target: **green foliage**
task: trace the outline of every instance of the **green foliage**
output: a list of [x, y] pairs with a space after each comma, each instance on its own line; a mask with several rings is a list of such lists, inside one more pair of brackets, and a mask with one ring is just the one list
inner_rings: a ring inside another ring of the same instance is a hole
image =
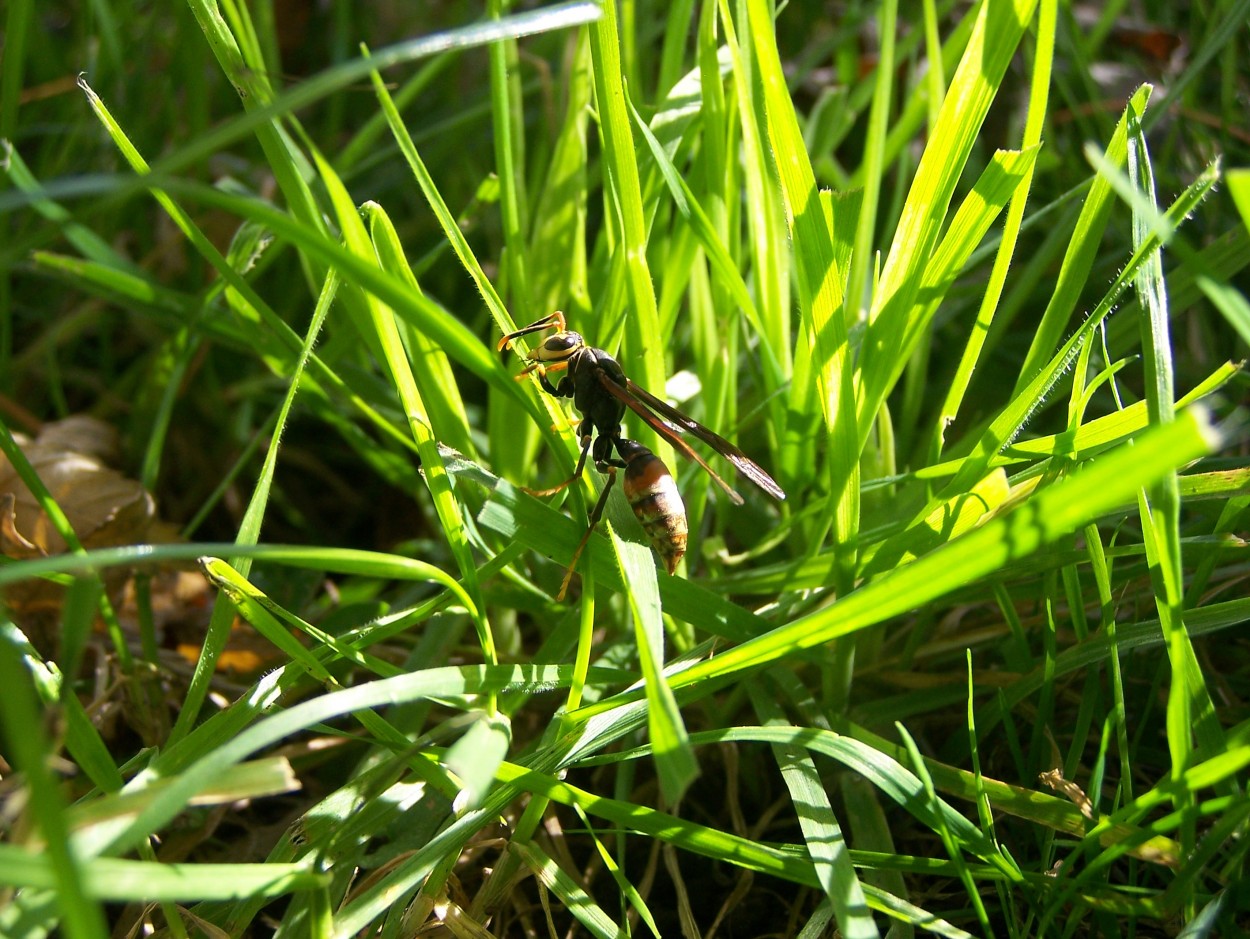
[[[269, 0], [73, 7], [12, 0], [5, 15], [0, 110], [5, 170], [0, 196], [0, 449], [12, 470], [0, 494], [1, 935], [95, 937], [152, 927], [166, 935], [407, 936], [441, 918], [458, 933], [566, 932], [817, 936], [1146, 934], [1185, 923], [1195, 936], [1250, 927], [1248, 693], [1246, 378], [1239, 365], [1249, 336], [1250, 175], [1243, 109], [1250, 79], [1238, 57], [1250, 0], [1219, 0], [1190, 16], [1147, 3], [1151, 24], [1128, 23], [1113, 4], [1092, 24], [1053, 0], [952, 4], [838, 6], [748, 0], [568, 2], [515, 13], [508, 4], [311, 5], [308, 22]], [[679, 575], [667, 575], [618, 492], [577, 563], [581, 591], [554, 598], [604, 478], [592, 471], [551, 499], [530, 494], [571, 476], [579, 451], [566, 400], [547, 395], [498, 337], [556, 310], [639, 383], [732, 440], [780, 481], [788, 498], [778, 504], [710, 456], [746, 502], [738, 507], [631, 412], [623, 433], [655, 450], [679, 479], [691, 530]], [[149, 531], [106, 539], [80, 520], [121, 514], [101, 490], [58, 487], [18, 433], [86, 411], [122, 429], [121, 469], [153, 492], [179, 539]], [[196, 560], [213, 599], [200, 618], [159, 578]], [[236, 673], [242, 632], [262, 651]]]

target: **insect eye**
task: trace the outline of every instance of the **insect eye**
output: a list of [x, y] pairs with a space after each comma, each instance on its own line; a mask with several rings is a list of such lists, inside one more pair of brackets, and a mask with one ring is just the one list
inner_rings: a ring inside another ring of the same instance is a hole
[[541, 345], [540, 349], [544, 358], [555, 358], [570, 353], [583, 344], [583, 339], [575, 332], [561, 332], [548, 337]]

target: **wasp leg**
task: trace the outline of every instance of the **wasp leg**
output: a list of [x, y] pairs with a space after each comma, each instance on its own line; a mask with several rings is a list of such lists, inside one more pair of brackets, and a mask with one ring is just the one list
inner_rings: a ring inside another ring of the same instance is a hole
[[538, 371], [540, 378], [546, 373], [564, 370], [568, 368], [568, 360], [549, 363], [545, 362], [533, 362], [513, 378], [518, 381], [522, 380], [534, 371]]
[[556, 494], [576, 481], [582, 476], [587, 458], [590, 451], [592, 438], [591, 434], [585, 434], [582, 439], [582, 449], [574, 473], [566, 480], [553, 487], [542, 489], [533, 489], [523, 486], [521, 490], [532, 496], [543, 497]]
[[523, 381], [531, 373], [537, 371], [540, 385], [547, 393], [557, 397], [573, 397], [573, 387], [571, 379], [566, 375], [562, 380], [559, 387], [553, 385], [547, 377], [547, 373], [566, 370], [568, 366], [568, 361], [553, 363], [534, 362], [514, 377], [514, 381]]
[[616, 466], [609, 464], [598, 464], [606, 472], [607, 478], [599, 498], [589, 516], [588, 521], [588, 526], [570, 560], [569, 565], [556, 598], [556, 602], [562, 602], [566, 595], [578, 561], [585, 548], [603, 513], [611, 489], [616, 479]]

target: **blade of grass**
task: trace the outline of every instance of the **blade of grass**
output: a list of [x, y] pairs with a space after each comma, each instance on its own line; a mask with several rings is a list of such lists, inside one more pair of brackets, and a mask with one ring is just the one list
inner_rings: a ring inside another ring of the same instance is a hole
[[[429, 489], [444, 536], [457, 563], [474, 607], [480, 612], [475, 621], [484, 657], [491, 665], [498, 661], [491, 625], [485, 615], [474, 563], [457, 502], [430, 424], [427, 410], [411, 368], [393, 313], [382, 305], [380, 298], [367, 293], [366, 302], [370, 323], [357, 323], [363, 335], [370, 336], [382, 352], [382, 359], [403, 405], [410, 429], [421, 456], [425, 482]], [[346, 244], [355, 255], [362, 258], [376, 258], [376, 251], [346, 190], [336, 173], [318, 153], [314, 152], [315, 161], [336, 213]], [[488, 713], [494, 714], [494, 701], [488, 704]]]
[[903, 207], [868, 316], [868, 332], [861, 350], [859, 407], [860, 450], [872, 420], [888, 394], [928, 259], [936, 246], [957, 183], [1011, 59], [1033, 15], [1037, 0], [1014, 0], [1010, 3], [988, 3], [977, 6], [974, 29], [951, 83]]
[[[1170, 425], [1151, 429], [1131, 448], [1123, 447], [1074, 476], [1040, 491], [1029, 502], [906, 566], [891, 571], [828, 608], [803, 617], [686, 670], [669, 680], [675, 689], [772, 662], [799, 650], [821, 645], [927, 603], [958, 586], [1071, 533], [1108, 510], [1123, 505], [1138, 487], [1213, 449], [1218, 440], [1201, 415], [1191, 408]], [[638, 692], [628, 692], [582, 708], [575, 716], [584, 719], [638, 697]]]
[[[49, 864], [53, 892], [60, 911], [60, 922], [68, 939], [101, 939], [108, 934], [102, 908], [86, 888], [82, 859], [72, 847], [61, 789], [52, 775], [49, 760], [51, 754], [29, 675], [23, 667], [20, 654], [4, 634], [0, 634], [0, 683], [5, 689], [5, 706], [0, 712], [15, 767], [24, 774], [31, 818], [42, 835], [42, 850]], [[7, 631], [9, 625], [6, 620], [0, 626]]]
[[[1009, 273], [1033, 178], [1034, 164], [1030, 163], [1024, 172], [1012, 197], [999, 247], [976, 321], [939, 414], [929, 462], [934, 462], [940, 453], [946, 426], [956, 419], [973, 373], [981, 357]], [[1055, 32], [1058, 10], [1057, 0], [1040, 0], [1038, 18], [1037, 41], [1034, 53], [1027, 116], [1021, 143], [1022, 149], [1028, 150], [1039, 147], [1048, 105], [1048, 93], [1054, 57]]]
[[648, 733], [654, 749], [661, 790], [667, 804], [677, 805], [699, 771], [679, 708], [664, 674], [664, 632], [655, 566], [649, 547], [621, 540], [612, 529], [612, 541], [630, 605], [640, 666], [647, 690]]
[[[783, 72], [773, 22], [763, 0], [747, 0], [748, 22], [763, 89], [768, 135], [779, 177], [799, 278], [799, 294], [808, 347], [812, 352], [829, 451], [829, 517], [835, 543], [839, 594], [851, 588], [859, 520], [859, 480], [854, 387], [842, 277], [835, 259], [831, 227], [820, 197]], [[722, 4], [722, 18], [728, 22], [728, 14]]]
[[[524, 124], [525, 112], [518, 71], [519, 65], [516, 39], [508, 38], [489, 44], [491, 107], [496, 172], [500, 186], [500, 203], [504, 240], [504, 265], [508, 284], [522, 324], [535, 320], [528, 281], [527, 248], [525, 234], [529, 229], [529, 211], [525, 184], [526, 170]], [[510, 4], [504, 0], [488, 0], [487, 16], [498, 20]]]
[[535, 877], [562, 900], [565, 906], [591, 935], [605, 939], [615, 939], [622, 934], [622, 927], [611, 920], [590, 895], [585, 892], [570, 875], [563, 870], [548, 856], [531, 843], [517, 844], [514, 848]]
[[[198, 719], [200, 709], [207, 697], [218, 659], [226, 647], [234, 617], [235, 607], [224, 595], [220, 595], [214, 605], [209, 625], [197, 663], [179, 712], [166, 744], [168, 748], [187, 736]], [[275, 440], [280, 437], [290, 413], [307, 361], [338, 288], [338, 278], [332, 273], [327, 278], [313, 316], [275, 428]], [[280, 447], [274, 445], [268, 448], [264, 462], [238, 532], [237, 541], [242, 544], [255, 544], [258, 540], [268, 502]], [[231, 556], [232, 561], [244, 579], [250, 571], [250, 560]]]
[[[1040, 369], [1045, 358], [1065, 329], [1097, 255], [1102, 235], [1110, 218], [1112, 189], [1106, 179], [1098, 174], [1085, 198], [1052, 294], [1021, 369], [1016, 390], [1021, 390]], [[1139, 112], [1144, 109], [1152, 91], [1151, 86], [1142, 86], [1134, 94], [1125, 110], [1105, 151], [1105, 159], [1117, 166], [1122, 165], [1127, 155], [1127, 132], [1128, 106]]]
[[[1169, 747], [1174, 761], [1174, 772], [1181, 772], [1189, 758], [1191, 732], [1196, 732], [1197, 758], [1211, 758], [1227, 747], [1196, 657], [1184, 627], [1184, 593], [1179, 528], [1180, 496], [1175, 473], [1140, 493], [1139, 510], [1160, 620], [1169, 639], [1169, 657], [1173, 670], [1173, 682], [1169, 685], [1168, 720]], [[1175, 419], [1166, 284], [1163, 277], [1160, 250], [1181, 218], [1171, 206], [1166, 214], [1160, 214], [1154, 204], [1153, 182], [1138, 113], [1130, 106], [1128, 114], [1128, 161], [1135, 251], [1134, 281], [1141, 304], [1141, 339], [1145, 352], [1146, 406], [1149, 423], [1165, 425]], [[1118, 167], [1092, 153], [1096, 166], [1113, 190], [1126, 189]], [[1218, 169], [1210, 166], [1186, 191], [1205, 195]]]
[[[431, 426], [442, 443], [472, 458], [476, 451], [467, 411], [452, 367], [443, 350], [422, 331], [409, 327], [405, 334], [406, 343], [417, 366], [412, 372], [422, 399], [428, 408]], [[411, 290], [420, 294], [421, 288], [406, 260], [398, 234], [388, 214], [376, 203], [368, 202], [361, 208], [369, 221], [369, 235], [382, 269], [407, 283]]]
[[[1178, 781], [1194, 759], [1210, 759], [1227, 750], [1224, 735], [1184, 622], [1184, 582], [1180, 538], [1180, 496], [1176, 474], [1172, 471], [1143, 489], [1139, 497], [1139, 509], [1157, 607], [1171, 665], [1166, 724], [1173, 780]], [[1161, 249], [1156, 246], [1134, 280], [1142, 312], [1141, 325], [1146, 404], [1152, 423], [1165, 426], [1175, 421], [1171, 341], [1168, 329], [1167, 291], [1162, 268]], [[1133, 238], [1135, 249], [1159, 237], [1151, 223], [1156, 219], [1153, 172], [1138, 114], [1130, 109], [1128, 170], [1135, 187], [1152, 212], [1133, 211]], [[1188, 854], [1196, 840], [1196, 818], [1187, 810], [1180, 838]], [[1194, 794], [1183, 790], [1177, 802], [1178, 809], [1193, 809]], [[1239, 788], [1230, 780], [1221, 788], [1227, 796]]]
[[913, 737], [899, 724], [896, 729], [902, 737], [909, 756], [910, 766], [923, 787], [924, 798], [931, 804], [933, 815], [938, 819], [937, 832], [944, 844], [954, 866], [956, 874], [962, 884], [984, 933], [988, 935], [992, 930], [984, 904], [963, 857], [961, 846], [947, 824], [945, 818], [938, 809], [940, 803], [932, 780]]
[[[853, 251], [847, 276], [847, 302], [853, 316], [858, 319], [861, 307], [869, 304], [866, 289], [869, 269], [873, 258], [874, 232], [877, 225], [880, 195], [885, 174], [884, 156], [888, 117], [893, 96], [897, 21], [897, 0], [887, 0], [881, 5], [879, 30], [880, 46], [875, 83], [865, 136], [864, 155], [861, 165], [865, 183], [862, 203], [857, 221]], [[934, 106], [942, 97], [933, 91], [940, 91], [941, 75], [940, 56], [934, 60], [932, 43], [929, 49], [930, 74], [935, 85], [929, 97]], [[925, 2], [925, 38], [936, 37], [935, 18], [932, 3]]]
[[[773, 755], [782, 771], [817, 878], [835, 913], [839, 934], [856, 939], [880, 936], [874, 923], [858, 877], [851, 861], [848, 848], [825, 786], [809, 753], [797, 746], [773, 745]], [[790, 725], [777, 703], [759, 685], [751, 684], [748, 689], [754, 709], [765, 726], [798, 730]]]
[[[365, 683], [304, 701], [270, 716], [215, 745], [202, 749], [198, 758], [179, 773], [164, 777], [170, 784], [121, 829], [110, 833], [106, 844], [74, 838], [74, 847], [90, 857], [104, 850], [111, 852], [123, 851], [169, 822], [191, 799], [222, 772], [252, 754], [295, 733], [343, 715], [407, 701], [471, 694], [493, 695], [510, 688], [551, 689], [567, 684], [572, 670], [566, 666], [469, 666], [435, 668]], [[140, 788], [141, 780], [135, 780], [127, 788]]]
[[[190, 8], [218, 62], [219, 66], [237, 92], [245, 110], [258, 110], [273, 102], [275, 97], [263, 58], [249, 28], [250, 22], [242, 8], [228, 5], [226, 9], [241, 14], [235, 20], [235, 32], [226, 22], [215, 0], [188, 0]], [[306, 180], [307, 161], [279, 122], [277, 114], [255, 126], [256, 137], [267, 157], [267, 163], [293, 214], [302, 224], [321, 234], [326, 234], [325, 223]], [[242, 45], [234, 33], [241, 29], [243, 33]]]
[[[96, 901], [128, 902], [227, 900], [247, 896], [279, 897], [295, 891], [306, 890], [328, 881], [329, 875], [310, 870], [308, 864], [277, 864], [270, 862], [254, 864], [160, 863], [118, 859], [98, 858], [83, 864], [83, 884], [85, 896]], [[50, 858], [10, 845], [0, 845], [0, 880], [15, 886], [56, 889], [57, 881]]]
[[[604, 161], [604, 187], [618, 255], [622, 260], [631, 313], [624, 319], [627, 339], [622, 351], [622, 367], [644, 387], [657, 390], [664, 387], [663, 344], [656, 299], [646, 254], [647, 234], [636, 151], [630, 125], [627, 90], [622, 70], [621, 37], [618, 31], [616, 5], [604, 4], [602, 17], [590, 27], [591, 66]], [[667, 464], [672, 465], [671, 450], [649, 427], [640, 429], [640, 440]]]

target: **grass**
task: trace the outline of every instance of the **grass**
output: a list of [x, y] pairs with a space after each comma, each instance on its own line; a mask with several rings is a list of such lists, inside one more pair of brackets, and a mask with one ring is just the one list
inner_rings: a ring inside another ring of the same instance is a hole
[[[0, 196], [0, 439], [18, 509], [3, 502], [0, 646], [0, 935], [408, 936], [441, 923], [458, 935], [731, 935], [1233, 935], [1247, 929], [1248, 670], [1246, 390], [1250, 185], [1243, 113], [1246, 2], [1215, 0], [1196, 22], [1160, 6], [1133, 23], [1114, 5], [1091, 24], [1050, 0], [899, 10], [896, 0], [829, 11], [755, 0], [423, 9], [320, 5], [304, 20], [272, 2], [66, 8], [12, 0], [6, 13], [0, 108], [6, 170]], [[692, 532], [679, 575], [664, 574], [619, 495], [578, 564], [580, 590], [554, 598], [603, 477], [539, 500], [526, 492], [569, 476], [578, 452], [566, 402], [545, 394], [497, 339], [555, 309], [635, 379], [733, 440], [780, 480], [788, 499], [776, 504], [713, 460], [747, 500], [737, 507], [632, 414], [625, 427], [678, 475]], [[60, 476], [78, 458], [17, 436], [86, 412], [121, 431], [117, 470]]]

